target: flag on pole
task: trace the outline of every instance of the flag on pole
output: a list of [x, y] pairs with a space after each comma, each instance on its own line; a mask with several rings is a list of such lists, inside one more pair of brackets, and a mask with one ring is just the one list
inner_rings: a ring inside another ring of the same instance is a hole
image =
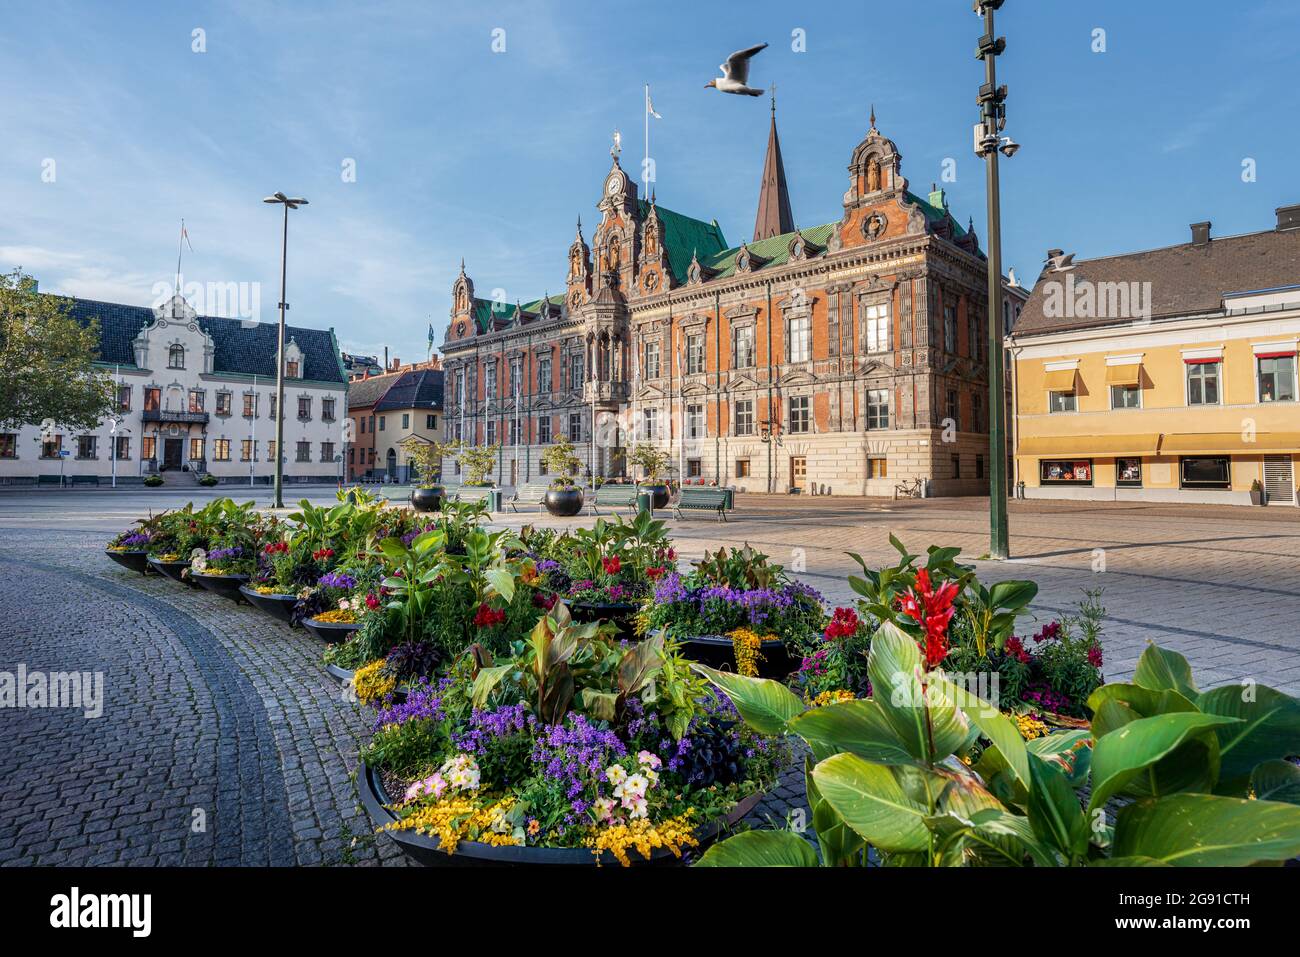
[[435, 343], [435, 332], [431, 321], [428, 326], [427, 339], [429, 349], [432, 350]]
[[649, 91], [648, 84], [646, 87], [646, 103], [645, 103], [647, 114], [657, 119], [662, 119], [662, 117], [659, 113], [655, 111]]
[[183, 218], [181, 224], [181, 236], [186, 245], [190, 248], [191, 252], [193, 252], [192, 245], [188, 236], [188, 233], [185, 227]]

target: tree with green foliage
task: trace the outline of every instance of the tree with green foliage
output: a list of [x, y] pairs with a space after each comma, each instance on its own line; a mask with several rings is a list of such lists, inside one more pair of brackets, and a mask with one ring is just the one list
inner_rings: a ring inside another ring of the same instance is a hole
[[557, 479], [551, 484], [566, 486], [573, 485], [573, 478], [582, 463], [574, 451], [574, 445], [564, 434], [553, 437], [552, 442], [541, 455], [542, 464], [551, 472], [555, 473]]
[[632, 465], [641, 469], [645, 474], [645, 481], [650, 484], [656, 484], [669, 467], [669, 456], [667, 452], [659, 447], [648, 443], [638, 443], [634, 448], [629, 460]]
[[498, 453], [501, 448], [500, 444], [481, 446], [470, 445], [462, 443], [453, 443], [455, 459], [461, 467], [465, 475], [465, 484], [471, 486], [479, 486], [491, 484], [488, 480], [488, 476], [495, 466]]
[[454, 450], [454, 443], [443, 443], [418, 436], [412, 435], [397, 444], [406, 454], [416, 475], [416, 485], [421, 488], [431, 488], [437, 485], [441, 476], [442, 460], [444, 456], [452, 454]]

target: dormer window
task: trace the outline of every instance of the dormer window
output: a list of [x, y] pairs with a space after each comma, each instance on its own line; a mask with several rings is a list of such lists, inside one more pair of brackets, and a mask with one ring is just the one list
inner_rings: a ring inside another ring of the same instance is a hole
[[185, 369], [185, 350], [183, 345], [175, 344], [169, 347], [169, 354], [168, 367], [174, 369]]
[[298, 360], [287, 360], [285, 375], [288, 378], [299, 378], [300, 376], [299, 371], [300, 365]]

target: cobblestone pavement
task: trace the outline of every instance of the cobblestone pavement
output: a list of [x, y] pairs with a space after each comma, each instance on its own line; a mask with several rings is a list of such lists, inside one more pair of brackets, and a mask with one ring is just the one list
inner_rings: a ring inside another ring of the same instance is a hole
[[[0, 710], [0, 864], [405, 864], [391, 840], [371, 837], [369, 820], [358, 805], [352, 774], [367, 720], [320, 669], [320, 645], [249, 608], [157, 578], [142, 578], [107, 561], [102, 542], [148, 508], [169, 507], [203, 494], [0, 493], [0, 670], [103, 671], [104, 716], [90, 719], [71, 709]], [[1107, 671], [1111, 678], [1127, 676], [1148, 640], [1188, 654], [1203, 686], [1251, 677], [1294, 694], [1300, 692], [1300, 571], [1300, 510], [1040, 503], [1012, 503], [1012, 562], [976, 562], [983, 578], [1029, 577], [1041, 584], [1036, 614], [1049, 617], [1069, 610], [1087, 588], [1104, 587]], [[988, 542], [983, 500], [894, 503], [837, 499], [788, 500], [747, 496], [727, 525], [703, 516], [669, 523], [686, 561], [708, 548], [749, 542], [794, 569], [837, 603], [852, 599], [845, 577], [858, 567], [843, 553], [856, 550], [871, 564], [892, 561], [891, 531], [916, 552], [933, 542], [961, 546], [967, 559], [977, 559]], [[803, 802], [802, 770], [794, 767], [749, 819], [778, 822]], [[591, 524], [592, 517], [559, 520], [535, 514], [496, 516], [497, 524]], [[194, 828], [200, 810], [206, 829]]]

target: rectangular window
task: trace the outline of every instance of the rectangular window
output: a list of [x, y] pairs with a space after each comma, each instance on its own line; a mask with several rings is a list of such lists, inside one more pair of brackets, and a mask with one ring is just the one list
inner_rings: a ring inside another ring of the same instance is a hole
[[972, 417], [972, 429], [976, 432], [985, 432], [982, 396], [978, 391], [971, 394]]
[[141, 454], [143, 459], [150, 460], [156, 458], [156, 438], [152, 436], [146, 436], [141, 438]]
[[311, 397], [298, 397], [298, 419], [309, 419], [311, 416]]
[[576, 390], [582, 387], [584, 380], [584, 357], [582, 353], [573, 353], [570, 357], [570, 388]]
[[130, 411], [131, 405], [132, 387], [129, 385], [120, 385], [117, 391], [117, 402], [118, 410], [124, 412]]
[[575, 443], [583, 441], [582, 428], [582, 418], [580, 413], [571, 413], [569, 416], [569, 440]]
[[183, 369], [184, 365], [185, 351], [183, 346], [179, 345], [172, 345], [169, 349], [169, 358], [168, 367], [174, 369]]
[[1135, 409], [1141, 407], [1141, 388], [1136, 385], [1110, 385], [1111, 409]]
[[702, 474], [702, 460], [698, 458], [692, 458], [687, 460], [687, 476], [690, 478], [699, 478]]
[[549, 355], [537, 358], [537, 391], [544, 394], [552, 391], [552, 361]]
[[888, 477], [888, 466], [887, 459], [882, 457], [868, 458], [868, 472], [867, 477], [870, 479], [879, 479]]
[[959, 407], [958, 394], [956, 390], [950, 389], [946, 391], [946, 418], [950, 420], [955, 428], [960, 429], [960, 411]]
[[335, 454], [334, 442], [321, 442], [321, 449], [320, 462], [333, 462]]
[[975, 475], [976, 479], [984, 479], [984, 456], [981, 454], [977, 454], [975, 458]]
[[508, 437], [508, 444], [515, 445], [519, 442], [519, 421], [512, 418], [509, 422]]
[[485, 440], [487, 445], [491, 446], [496, 444], [497, 430], [497, 422], [493, 419], [486, 422]]
[[800, 396], [789, 399], [789, 416], [788, 431], [792, 433], [807, 433], [810, 428], [810, 398], [806, 396]]
[[268, 461], [275, 462], [277, 454], [277, 448], [275, 440], [268, 440]]
[[82, 459], [93, 459], [97, 457], [97, 437], [92, 435], [85, 435], [77, 437], [77, 458]]
[[957, 350], [957, 319], [955, 305], [944, 305], [943, 310], [943, 326], [944, 350], [951, 354], [955, 354]]
[[979, 324], [977, 314], [973, 308], [968, 308], [968, 349], [970, 357], [978, 361], [981, 354], [981, 341]]
[[752, 325], [738, 328], [733, 331], [733, 368], [748, 368], [754, 366], [755, 362], [754, 334], [755, 330]]
[[386, 426], [386, 417], [381, 415], [378, 419], [378, 423], [379, 431], [384, 431]]
[[154, 387], [147, 387], [145, 390], [145, 396], [144, 407], [145, 411], [158, 411], [160, 407], [161, 392], [160, 388]]
[[748, 436], [754, 434], [754, 412], [752, 399], [736, 400], [734, 407], [735, 417], [734, 429], [737, 436]]
[[1230, 459], [1226, 455], [1216, 457], [1181, 457], [1180, 464], [1181, 487], [1197, 489], [1230, 489]]
[[203, 461], [205, 458], [205, 439], [198, 437], [194, 437], [190, 439], [189, 448], [189, 457], [191, 461]]
[[401, 426], [403, 430], [408, 430], [410, 427], [410, 413], [402, 413], [402, 424]]
[[56, 434], [57, 435], [47, 436], [42, 439], [41, 448], [41, 458], [46, 459], [59, 457], [59, 453], [62, 449], [62, 435]]
[[333, 422], [335, 419], [335, 410], [336, 400], [333, 398], [322, 398], [322, 420], [326, 422]]
[[1086, 460], [1040, 460], [1040, 483], [1045, 484], [1072, 484], [1091, 485], [1093, 481], [1092, 459]]
[[269, 395], [269, 418], [275, 421], [278, 417], [278, 397], [275, 395]]
[[839, 355], [839, 339], [840, 333], [839, 310], [840, 297], [838, 293], [831, 293], [828, 298], [827, 340], [828, 344], [828, 357], [835, 357]]
[[205, 393], [201, 390], [189, 390], [189, 412], [194, 413], [201, 413], [204, 411], [205, 397]]
[[661, 377], [661, 343], [656, 340], [646, 342], [644, 348], [644, 377], [648, 379], [656, 379]]
[[735, 478], [748, 478], [751, 474], [751, 461], [747, 458], [735, 460]]
[[296, 462], [302, 462], [310, 462], [311, 444], [309, 441], [298, 441], [296, 445]]
[[1296, 401], [1296, 353], [1257, 355], [1258, 370], [1259, 402]]
[[1074, 412], [1077, 410], [1076, 399], [1076, 393], [1072, 391], [1064, 392], [1053, 391], [1049, 393], [1049, 413], [1063, 413]]
[[114, 454], [116, 459], [121, 460], [127, 460], [131, 459], [130, 442], [131, 440], [129, 436], [116, 436], [115, 441]]
[[551, 441], [551, 429], [552, 421], [550, 416], [542, 416], [537, 421], [537, 440], [539, 444], [549, 444]]
[[698, 404], [687, 405], [687, 438], [701, 438], [706, 435], [704, 406]]
[[865, 337], [865, 353], [892, 351], [892, 341], [889, 303], [879, 303], [865, 306], [862, 312]]
[[255, 454], [255, 440], [247, 439], [241, 440], [241, 461], [246, 462], [252, 461]]
[[890, 414], [889, 391], [884, 389], [867, 390], [867, 429], [887, 429], [890, 425]]
[[961, 476], [960, 467], [960, 454], [953, 454], [949, 457], [951, 458], [952, 472], [952, 477], [958, 480]]
[[701, 333], [687, 336], [687, 374], [699, 374], [704, 372], [704, 337]]
[[1219, 383], [1221, 360], [1217, 359], [1186, 361], [1187, 377], [1187, 392], [1189, 405], [1219, 404]]
[[426, 429], [431, 430], [436, 430], [437, 426], [437, 418], [435, 414], [426, 414]]
[[659, 409], [652, 407], [642, 409], [642, 437], [646, 440], [656, 440], [660, 438], [659, 425]]
[[486, 397], [491, 398], [496, 396], [497, 384], [497, 371], [495, 362], [490, 362], [485, 365], [484, 373], [485, 391]]
[[17, 458], [17, 433], [0, 433], [0, 459], [13, 459]]
[[214, 440], [214, 460], [222, 462], [229, 461], [231, 445], [230, 440], [225, 438], [218, 438]]
[[248, 418], [254, 418], [256, 410], [256, 395], [253, 393], [245, 393], [243, 396], [243, 417]]
[[1116, 458], [1116, 485], [1122, 487], [1142, 487], [1142, 460], [1138, 458]]
[[287, 360], [286, 365], [285, 378], [299, 378], [299, 362], [296, 360]]
[[790, 319], [787, 326], [788, 335], [787, 340], [787, 362], [805, 362], [811, 358], [811, 333], [810, 320], [808, 316], [801, 316]]
[[233, 397], [231, 393], [225, 392], [218, 392], [216, 395], [216, 409], [215, 411], [218, 416], [229, 416], [231, 413]]

